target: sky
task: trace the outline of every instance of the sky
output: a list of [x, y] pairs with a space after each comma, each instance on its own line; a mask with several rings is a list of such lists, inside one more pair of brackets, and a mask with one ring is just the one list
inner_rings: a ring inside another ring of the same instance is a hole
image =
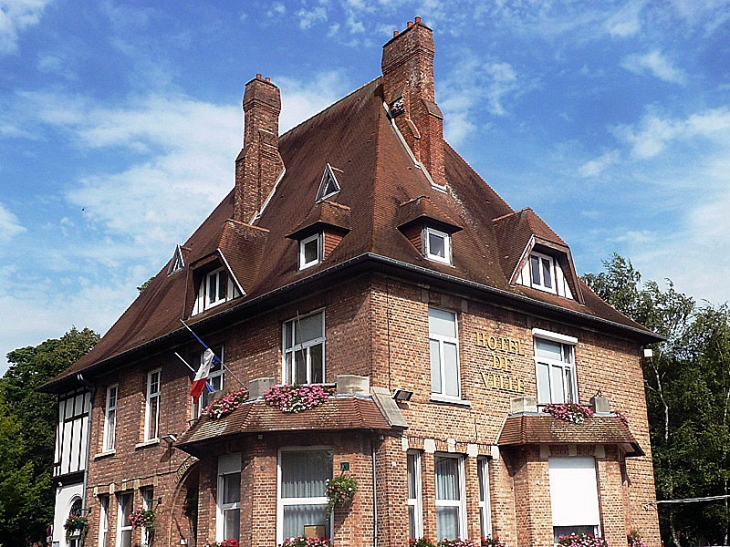
[[598, 272], [614, 252], [630, 259], [646, 280], [672, 281], [677, 290], [717, 306], [730, 298], [730, 0], [560, 0], [311, 0], [265, 1], [0, 0], [0, 375], [7, 369], [6, 353], [64, 335], [72, 326], [105, 332], [137, 296], [137, 287], [157, 272], [234, 185], [234, 160], [242, 145], [242, 96], [245, 83], [261, 73], [282, 89], [282, 133], [380, 74], [382, 45], [417, 16], [434, 31], [436, 99], [444, 114], [445, 138], [515, 210], [530, 206], [570, 245], [578, 274]]

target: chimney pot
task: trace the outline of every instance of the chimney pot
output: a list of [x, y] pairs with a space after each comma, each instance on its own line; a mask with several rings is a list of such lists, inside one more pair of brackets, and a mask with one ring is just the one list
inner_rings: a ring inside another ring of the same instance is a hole
[[271, 82], [270, 77], [266, 77], [265, 80], [268, 84], [269, 83]]
[[394, 38], [398, 36], [399, 35], [399, 31], [398, 30], [394, 30], [393, 32], [393, 36]]
[[415, 18], [415, 22], [416, 24], [420, 24], [421, 22], [421, 18], [420, 16], [416, 16]]
[[259, 80], [263, 79], [262, 78], [262, 74], [261, 73], [257, 73], [256, 75], [256, 79]]
[[408, 20], [407, 27], [410, 28], [413, 26], [413, 22], [409, 21]]

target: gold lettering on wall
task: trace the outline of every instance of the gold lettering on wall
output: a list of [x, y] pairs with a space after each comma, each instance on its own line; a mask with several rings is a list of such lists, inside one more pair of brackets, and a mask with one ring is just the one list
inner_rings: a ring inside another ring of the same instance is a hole
[[475, 346], [486, 348], [490, 350], [492, 370], [488, 372], [482, 371], [480, 374], [485, 387], [519, 393], [524, 393], [524, 379], [512, 376], [514, 356], [525, 356], [521, 340], [508, 337], [493, 335], [486, 331], [475, 331]]

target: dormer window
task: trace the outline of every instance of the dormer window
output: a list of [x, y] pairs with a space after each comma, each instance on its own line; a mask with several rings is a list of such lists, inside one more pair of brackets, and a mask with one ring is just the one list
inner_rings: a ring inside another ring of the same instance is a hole
[[323, 236], [322, 232], [318, 232], [299, 241], [299, 269], [302, 270], [316, 265], [322, 262]]
[[229, 273], [227, 267], [218, 267], [200, 275], [197, 297], [193, 311], [193, 315], [200, 313], [233, 299], [241, 295], [236, 283]]
[[449, 264], [452, 264], [451, 255], [451, 236], [447, 233], [431, 227], [424, 228], [424, 253], [427, 259]]
[[530, 256], [529, 264], [530, 266], [530, 277], [532, 287], [549, 292], [556, 293], [555, 282], [555, 263], [552, 257], [539, 253], [533, 252]]

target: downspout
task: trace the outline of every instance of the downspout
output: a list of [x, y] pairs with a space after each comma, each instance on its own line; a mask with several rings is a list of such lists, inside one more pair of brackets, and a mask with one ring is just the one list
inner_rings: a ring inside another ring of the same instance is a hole
[[371, 438], [372, 462], [372, 473], [373, 495], [373, 531], [374, 535], [373, 540], [373, 547], [378, 547], [378, 520], [377, 497], [376, 461], [376, 450], [374, 440]]
[[82, 503], [82, 515], [86, 517], [86, 492], [88, 484], [88, 471], [90, 459], [91, 434], [92, 416], [92, 410], [94, 398], [95, 398], [96, 386], [85, 379], [81, 373], [77, 373], [76, 379], [88, 389], [90, 393], [89, 410], [87, 421], [87, 431], [86, 454], [83, 478]]

